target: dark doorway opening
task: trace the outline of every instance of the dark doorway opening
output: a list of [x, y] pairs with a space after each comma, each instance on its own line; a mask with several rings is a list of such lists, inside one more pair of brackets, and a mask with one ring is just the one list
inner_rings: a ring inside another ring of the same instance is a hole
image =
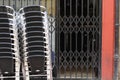
[[57, 15], [58, 20], [57, 23], [57, 30], [56, 35], [58, 36], [56, 40], [57, 44], [56, 43], [57, 48], [56, 52], [57, 58], [57, 63], [55, 64], [59, 65], [57, 67], [58, 77], [66, 79], [69, 78], [73, 79], [85, 78], [89, 79], [100, 78], [100, 73], [101, 55], [101, 0], [61, 0], [57, 0], [57, 10], [56, 10], [58, 14]]

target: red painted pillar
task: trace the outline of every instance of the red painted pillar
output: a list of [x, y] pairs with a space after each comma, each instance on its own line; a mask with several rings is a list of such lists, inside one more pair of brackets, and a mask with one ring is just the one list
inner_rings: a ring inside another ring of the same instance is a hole
[[100, 80], [113, 80], [114, 64], [114, 53], [115, 37], [115, 0], [102, 0], [102, 66], [101, 64], [102, 72], [102, 79]]

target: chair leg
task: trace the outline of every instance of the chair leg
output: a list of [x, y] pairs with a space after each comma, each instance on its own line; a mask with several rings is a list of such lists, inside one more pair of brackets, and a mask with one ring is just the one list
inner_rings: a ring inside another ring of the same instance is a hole
[[1, 79], [0, 80], [3, 80], [2, 76], [3, 78], [3, 76], [1, 72], [0, 71], [0, 75]]
[[19, 59], [16, 59], [15, 62], [15, 80], [20, 80], [20, 63]]
[[29, 68], [27, 60], [27, 58], [24, 58], [24, 62], [25, 74], [25, 80], [30, 80], [29, 72]]

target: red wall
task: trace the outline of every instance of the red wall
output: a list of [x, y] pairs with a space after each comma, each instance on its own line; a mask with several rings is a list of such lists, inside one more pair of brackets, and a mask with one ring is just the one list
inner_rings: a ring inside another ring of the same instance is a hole
[[101, 64], [102, 72], [102, 79], [100, 80], [113, 80], [114, 64], [114, 53], [115, 37], [115, 0], [102, 0], [102, 66]]

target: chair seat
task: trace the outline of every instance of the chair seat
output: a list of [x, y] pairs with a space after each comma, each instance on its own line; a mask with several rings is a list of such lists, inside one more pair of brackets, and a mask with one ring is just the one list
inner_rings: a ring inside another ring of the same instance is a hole
[[29, 26], [31, 27], [27, 27], [25, 31], [27, 32], [34, 31], [40, 31], [44, 32], [45, 30], [46, 29], [39, 27], [41, 26]]
[[28, 38], [29, 37], [45, 37], [45, 34], [41, 32], [39, 32], [35, 31], [37, 32], [32, 32], [26, 33], [26, 37]]
[[46, 47], [45, 49], [44, 46], [29, 46], [28, 48], [27, 46], [27, 51], [38, 50], [46, 51]]
[[31, 16], [26, 18], [25, 19], [26, 24], [27, 23], [33, 21], [43, 21], [44, 19], [42, 17], [38, 16]]
[[14, 44], [10, 44], [4, 43], [0, 43], [0, 49], [1, 47], [10, 48], [14, 48]]
[[34, 51], [36, 50], [32, 51], [29, 51], [27, 55], [29, 57], [41, 56], [45, 57], [46, 53], [42, 51], [38, 50]]
[[13, 38], [13, 35], [9, 33], [0, 33], [0, 39], [2, 37]]
[[26, 6], [28, 7], [24, 7], [24, 9], [23, 9], [25, 13], [28, 12], [32, 11], [36, 11], [47, 10], [43, 7], [39, 6]]
[[10, 39], [12, 38], [0, 38], [0, 42], [3, 43], [1, 42], [13, 43], [15, 41]]
[[30, 12], [26, 12], [23, 16], [27, 18], [27, 17], [34, 16], [44, 16], [44, 13], [43, 13], [39, 11], [28, 11]]
[[13, 24], [13, 21], [6, 18], [7, 19], [4, 18], [0, 18], [0, 23], [7, 23], [12, 22]]
[[33, 26], [40, 26], [41, 28], [45, 25], [43, 23], [37, 22], [39, 23], [35, 22], [37, 23], [28, 23], [25, 25], [26, 27]]
[[39, 45], [44, 46], [46, 46], [46, 43], [42, 42], [38, 41], [40, 42], [33, 42], [27, 43], [26, 47], [27, 45], [27, 47], [32, 46], [41, 46]]
[[11, 18], [12, 20], [13, 16], [8, 14], [9, 13], [0, 13], [0, 18]]
[[30, 38], [26, 39], [27, 42], [36, 41], [45, 41], [46, 39], [42, 37], [33, 37], [35, 38]]
[[15, 51], [9, 48], [8, 49], [6, 48], [0, 48], [0, 52], [13, 52], [14, 54]]
[[12, 58], [16, 56], [11, 52], [0, 52], [0, 58]]
[[6, 29], [0, 29], [0, 33], [14, 33], [12, 31], [14, 30]]
[[[0, 27], [2, 27], [2, 28], [4, 27], [4, 28], [12, 28], [13, 26], [8, 23], [2, 23], [2, 24], [0, 24]], [[1, 29], [1, 28], [0, 29]]]
[[13, 14], [14, 12], [13, 8], [6, 6], [0, 6], [0, 12], [9, 13]]

